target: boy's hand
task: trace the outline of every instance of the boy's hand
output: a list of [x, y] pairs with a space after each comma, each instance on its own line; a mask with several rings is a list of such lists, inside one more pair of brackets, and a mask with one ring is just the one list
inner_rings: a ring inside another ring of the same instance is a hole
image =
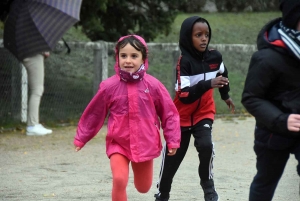
[[172, 156], [176, 154], [177, 148], [171, 148], [173, 149], [168, 149], [168, 154], [166, 155]]
[[81, 147], [75, 147], [75, 151], [77, 152], [81, 150]]
[[300, 115], [298, 114], [290, 114], [287, 121], [287, 126], [289, 131], [296, 132], [300, 132]]
[[224, 85], [228, 85], [229, 81], [228, 78], [220, 76], [217, 77], [212, 79], [211, 80], [211, 87], [214, 88], [220, 88], [224, 86]]
[[229, 110], [231, 107], [231, 113], [234, 113], [235, 111], [235, 106], [231, 98], [226, 99], [228, 100], [224, 100], [228, 106]]

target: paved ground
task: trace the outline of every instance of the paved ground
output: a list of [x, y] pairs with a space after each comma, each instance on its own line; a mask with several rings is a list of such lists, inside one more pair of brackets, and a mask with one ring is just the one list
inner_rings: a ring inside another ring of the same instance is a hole
[[[74, 200], [95, 201], [110, 201], [111, 177], [108, 157], [106, 157], [104, 140], [105, 129], [101, 130], [95, 139], [90, 142], [79, 152], [75, 153], [72, 142], [76, 127], [64, 127], [62, 128], [54, 128], [54, 134], [42, 137], [30, 137], [25, 135], [23, 130], [10, 133], [0, 133], [0, 200], [26, 201], [53, 200], [69, 201]], [[254, 118], [236, 119], [229, 120], [216, 119], [213, 132], [216, 150], [216, 156], [214, 164], [214, 170], [216, 187], [222, 201], [247, 201], [249, 186], [255, 171], [255, 156], [252, 148], [253, 144], [253, 134]], [[190, 148], [174, 180], [170, 201], [187, 201], [204, 200], [202, 191], [199, 186], [199, 179], [197, 175], [197, 167], [198, 161], [196, 152], [191, 141]], [[274, 201], [299, 201], [299, 178], [296, 173], [296, 160], [292, 154], [275, 194]], [[152, 189], [146, 194], [139, 194], [134, 188], [131, 176], [128, 187], [128, 201], [154, 201], [153, 194], [157, 192], [155, 186], [159, 170], [160, 158], [156, 158], [155, 163], [155, 170]]]

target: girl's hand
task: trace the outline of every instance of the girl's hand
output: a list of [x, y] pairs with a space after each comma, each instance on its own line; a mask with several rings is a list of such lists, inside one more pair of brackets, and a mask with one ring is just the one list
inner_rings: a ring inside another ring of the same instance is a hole
[[171, 148], [173, 149], [168, 149], [168, 154], [166, 155], [172, 156], [176, 154], [177, 148]]
[[81, 150], [81, 147], [75, 147], [75, 151], [77, 152]]

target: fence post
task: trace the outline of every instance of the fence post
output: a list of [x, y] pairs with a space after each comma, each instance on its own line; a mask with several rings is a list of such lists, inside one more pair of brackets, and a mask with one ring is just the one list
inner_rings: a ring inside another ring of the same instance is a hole
[[13, 120], [20, 120], [21, 112], [22, 108], [21, 107], [21, 95], [22, 97], [21, 90], [21, 65], [19, 62], [19, 65], [13, 66], [12, 65], [11, 74], [11, 100], [10, 102], [11, 112]]
[[26, 122], [27, 122], [28, 103], [28, 79], [27, 72], [24, 66], [20, 62], [21, 70], [21, 122], [25, 123]]
[[103, 41], [100, 41], [98, 47], [97, 45], [94, 49], [94, 75], [93, 90], [94, 94], [98, 91], [99, 85], [101, 81], [106, 79], [108, 76], [108, 52], [107, 43]]

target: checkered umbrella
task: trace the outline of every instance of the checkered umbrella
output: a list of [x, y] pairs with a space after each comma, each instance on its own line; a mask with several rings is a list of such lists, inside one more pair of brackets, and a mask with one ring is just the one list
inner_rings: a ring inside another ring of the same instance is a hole
[[21, 61], [25, 58], [35, 55], [35, 54], [53, 50], [56, 44], [61, 38], [65, 32], [77, 22], [79, 21], [79, 16], [82, 0], [14, 0], [11, 6], [9, 14], [4, 27], [4, 46]]

